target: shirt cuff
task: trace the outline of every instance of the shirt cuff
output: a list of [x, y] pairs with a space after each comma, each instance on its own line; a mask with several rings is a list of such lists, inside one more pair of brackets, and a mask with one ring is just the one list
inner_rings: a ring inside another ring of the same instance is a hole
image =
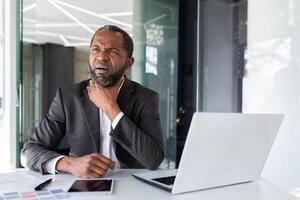
[[54, 174], [59, 173], [56, 169], [56, 165], [59, 160], [64, 157], [66, 156], [59, 156], [57, 157], [56, 157], [47, 161], [45, 164], [45, 168], [43, 169], [45, 169], [47, 173]]
[[122, 112], [118, 113], [118, 114], [112, 122], [111, 124], [113, 129], [115, 129], [115, 128], [124, 114], [125, 113]]
[[25, 153], [21, 153], [20, 161], [22, 166], [27, 169], [28, 169], [27, 164], [27, 157], [23, 154]]

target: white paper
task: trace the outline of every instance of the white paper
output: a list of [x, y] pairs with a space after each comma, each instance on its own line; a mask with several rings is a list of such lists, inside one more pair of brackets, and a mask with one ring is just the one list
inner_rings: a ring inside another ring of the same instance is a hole
[[28, 188], [32, 188], [32, 189], [45, 180], [41, 178], [39, 178], [30, 174], [26, 171], [22, 171], [18, 172], [0, 173], [0, 193], [9, 192], [18, 192], [26, 190], [28, 190]]

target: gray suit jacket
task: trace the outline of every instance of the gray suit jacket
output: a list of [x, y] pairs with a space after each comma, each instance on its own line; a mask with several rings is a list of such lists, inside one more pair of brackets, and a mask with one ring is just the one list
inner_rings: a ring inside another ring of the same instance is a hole
[[[99, 152], [100, 146], [100, 137], [99, 110], [89, 99], [86, 89], [89, 79], [78, 84], [59, 88], [52, 102], [48, 113], [42, 120], [29, 139], [23, 144], [22, 153], [27, 157], [27, 166], [34, 171], [39, 171], [43, 173], [43, 166], [46, 161], [60, 155], [57, 151], [58, 146], [66, 133], [70, 147], [70, 156], [83, 156], [95, 152]], [[110, 134], [116, 146], [116, 156], [120, 162], [121, 168], [141, 168], [156, 169], [164, 158], [162, 130], [161, 129], [159, 110], [159, 98], [157, 93], [138, 84], [126, 78], [118, 97], [117, 102], [124, 115], [115, 128]]]

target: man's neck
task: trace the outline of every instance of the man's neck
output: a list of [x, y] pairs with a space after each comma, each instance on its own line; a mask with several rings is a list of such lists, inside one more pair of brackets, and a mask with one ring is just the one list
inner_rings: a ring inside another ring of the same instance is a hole
[[113, 86], [108, 87], [106, 87], [110, 90], [118, 89], [118, 94], [123, 85], [125, 81], [125, 76], [123, 75]]

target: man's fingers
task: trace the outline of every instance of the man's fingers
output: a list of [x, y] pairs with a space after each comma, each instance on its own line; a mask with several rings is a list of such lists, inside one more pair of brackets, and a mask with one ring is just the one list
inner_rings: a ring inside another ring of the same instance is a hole
[[103, 167], [98, 166], [100, 165], [91, 165], [89, 168], [89, 170], [93, 173], [95, 173], [99, 176], [103, 176], [107, 171], [108, 170]]
[[115, 162], [108, 158], [98, 153], [93, 153], [92, 156], [93, 157], [96, 159], [92, 161], [95, 161], [92, 163], [106, 170], [109, 169], [107, 168], [113, 169], [115, 165]]
[[96, 172], [92, 171], [90, 171], [90, 172], [83, 175], [80, 177], [87, 178], [96, 178], [103, 175], [102, 173], [102, 175]]
[[115, 168], [115, 161], [112, 161], [110, 167], [111, 170], [114, 170]]
[[96, 83], [91, 79], [89, 82], [90, 85], [94, 85]]
[[105, 163], [109, 165], [111, 164], [112, 160], [108, 158], [101, 154], [97, 153], [94, 155], [99, 159]]
[[112, 160], [106, 157], [101, 154], [97, 153], [96, 153], [92, 156], [96, 156], [101, 162], [105, 163], [106, 167], [107, 170], [107, 168], [114, 169], [115, 165], [115, 162]]
[[109, 166], [109, 168], [113, 170], [115, 166], [115, 162], [112, 160], [100, 154], [98, 155], [100, 155], [99, 159], [104, 162]]
[[85, 170], [84, 174], [87, 176], [96, 177], [103, 176], [107, 171], [109, 167], [110, 166], [96, 158], [94, 157], [94, 158], [87, 162], [86, 170]]

